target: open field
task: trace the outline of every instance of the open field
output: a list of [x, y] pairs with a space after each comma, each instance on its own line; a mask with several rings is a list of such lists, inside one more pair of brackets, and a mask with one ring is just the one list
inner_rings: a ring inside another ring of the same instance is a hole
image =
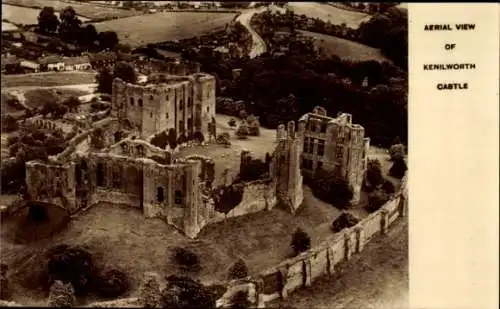
[[319, 33], [299, 30], [302, 34], [308, 37], [312, 37], [316, 40], [315, 44], [319, 47], [323, 48], [328, 55], [337, 55], [342, 59], [356, 61], [363, 61], [374, 60], [382, 62], [385, 61], [391, 62], [381, 54], [380, 50], [375, 48], [352, 41]]
[[290, 2], [286, 4], [285, 8], [290, 9], [296, 14], [301, 15], [303, 14], [311, 18], [318, 18], [326, 22], [329, 21], [333, 24], [339, 25], [345, 23], [348, 27], [355, 28], [359, 27], [360, 24], [370, 18], [370, 15], [364, 13], [341, 9], [327, 4], [314, 2]]
[[[38, 17], [40, 10], [35, 8], [10, 5], [6, 4], [2, 4], [2, 19], [5, 19], [13, 23], [18, 24], [38, 24]], [[83, 21], [88, 21], [89, 19], [81, 16], [77, 16]], [[57, 17], [60, 14], [56, 12]]]
[[377, 236], [367, 244], [359, 255], [355, 255], [341, 270], [339, 276], [319, 278], [311, 287], [302, 289], [290, 295], [288, 299], [268, 304], [269, 308], [275, 308], [280, 305], [286, 308], [287, 305], [296, 308], [373, 308], [395, 309], [408, 308], [409, 294], [408, 239], [408, 217], [397, 220], [387, 236]]
[[[4, 4], [16, 5], [29, 8], [36, 8], [40, 9], [46, 6], [50, 6], [53, 7], [55, 11], [61, 11], [68, 6], [72, 6], [82, 21], [106, 18], [120, 18], [143, 14], [132, 10], [127, 10], [116, 8], [99, 6], [91, 3], [75, 2], [68, 3], [68, 2], [57, 0], [3, 0]], [[1, 17], [5, 18], [7, 17], [3, 16]], [[36, 14], [38, 17], [38, 12]]]
[[2, 31], [12, 31], [18, 29], [18, 27], [11, 23], [5, 22], [2, 21]]
[[95, 83], [95, 73], [91, 72], [78, 72], [52, 72], [42, 73], [11, 75], [1, 75], [1, 86], [3, 91], [6, 88], [29, 87], [49, 87], [69, 85], [88, 84]]
[[96, 23], [94, 25], [98, 31], [114, 31], [117, 33], [121, 43], [128, 44], [133, 48], [150, 43], [155, 43], [192, 37], [213, 31], [218, 29], [222, 29], [237, 15], [234, 13], [205, 13], [183, 12], [166, 12], [125, 18]]
[[99, 268], [112, 267], [122, 269], [130, 275], [132, 288], [131, 295], [135, 294], [144, 272], [154, 271], [164, 275], [180, 273], [177, 265], [170, 260], [175, 245], [185, 247], [199, 255], [202, 268], [199, 273], [190, 273], [189, 275], [200, 279], [206, 284], [226, 278], [229, 267], [240, 257], [244, 259], [252, 275], [279, 262], [291, 253], [289, 245], [293, 231], [300, 226], [310, 234], [313, 246], [325, 236], [330, 234], [329, 225], [339, 214], [338, 210], [331, 206], [316, 200], [306, 188], [306, 199], [304, 205], [294, 216], [283, 210], [277, 208], [273, 210], [235, 218], [205, 227], [195, 241], [189, 239], [160, 219], [145, 219], [141, 211], [129, 207], [104, 204], [96, 205], [70, 222], [66, 229], [51, 238], [43, 239], [29, 245], [13, 243], [7, 235], [12, 234], [13, 224], [6, 220], [2, 225], [2, 262], [8, 264], [15, 289], [14, 300], [29, 305], [42, 305], [46, 296], [39, 288], [39, 281], [46, 263], [43, 253], [52, 246], [63, 243], [83, 246], [93, 254], [94, 260]]

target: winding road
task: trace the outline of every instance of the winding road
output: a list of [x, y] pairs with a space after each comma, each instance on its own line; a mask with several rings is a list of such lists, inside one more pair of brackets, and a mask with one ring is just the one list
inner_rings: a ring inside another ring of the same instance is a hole
[[267, 8], [262, 6], [261, 8], [249, 9], [245, 10], [238, 16], [236, 20], [240, 22], [250, 33], [252, 37], [252, 48], [249, 54], [249, 58], [254, 58], [266, 52], [267, 51], [267, 47], [264, 41], [256, 31], [251, 27], [250, 22], [254, 14], [264, 12]]

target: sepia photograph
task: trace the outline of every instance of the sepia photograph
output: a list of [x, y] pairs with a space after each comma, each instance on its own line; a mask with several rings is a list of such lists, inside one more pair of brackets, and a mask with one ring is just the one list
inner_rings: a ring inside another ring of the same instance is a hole
[[257, 2], [2, 0], [0, 257], [1, 263], [0, 305], [30, 307], [245, 308], [409, 308], [408, 130], [408, 7], [404, 2]]

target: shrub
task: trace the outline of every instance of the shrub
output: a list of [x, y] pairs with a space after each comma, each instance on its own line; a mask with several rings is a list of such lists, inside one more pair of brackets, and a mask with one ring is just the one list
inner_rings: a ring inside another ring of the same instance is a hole
[[239, 178], [243, 181], [251, 181], [256, 180], [261, 178], [269, 172], [269, 164], [261, 161], [260, 159], [251, 159], [246, 163], [241, 165]]
[[168, 144], [170, 147], [170, 149], [174, 149], [176, 148], [178, 144], [177, 142], [176, 133], [175, 129], [169, 129], [168, 134]]
[[251, 115], [249, 116], [248, 116], [246, 120], [248, 124], [249, 131], [249, 135], [252, 136], [259, 136], [260, 134], [260, 123], [258, 117]]
[[373, 160], [369, 160], [368, 163], [367, 169], [365, 175], [365, 179], [369, 186], [373, 188], [375, 188], [382, 184], [384, 182], [384, 178], [382, 175], [381, 168], [381, 164], [379, 160], [375, 159]]
[[239, 259], [229, 270], [228, 278], [231, 280], [244, 278], [248, 276], [248, 268], [245, 263], [242, 259]]
[[389, 172], [390, 175], [396, 178], [401, 179], [403, 178], [408, 168], [404, 160], [405, 159], [396, 159], [390, 169]]
[[77, 295], [81, 295], [86, 293], [93, 276], [93, 266], [92, 255], [84, 249], [77, 247], [72, 247], [63, 244], [54, 247], [49, 250], [47, 254], [48, 260], [48, 264], [49, 284], [56, 280], [60, 280], [64, 282], [69, 282], [72, 284]]
[[334, 233], [340, 232], [342, 230], [346, 228], [349, 228], [356, 225], [359, 221], [359, 219], [357, 218], [352, 214], [348, 212], [343, 212], [339, 217], [332, 222], [331, 228]]
[[140, 289], [138, 300], [139, 304], [140, 304], [145, 308], [162, 308], [162, 296], [157, 278], [154, 275], [146, 274]]
[[176, 263], [180, 265], [184, 268], [188, 270], [195, 270], [193, 271], [199, 270], [200, 264], [198, 256], [195, 253], [188, 250], [180, 247], [175, 247], [173, 256]]
[[196, 131], [198, 132], [194, 132], [192, 138], [198, 142], [201, 143], [205, 140], [203, 133]]
[[249, 130], [248, 125], [245, 120], [240, 123], [240, 125], [235, 133], [235, 134], [238, 139], [247, 139], [249, 134]]
[[228, 125], [231, 127], [235, 127], [236, 125], [236, 120], [233, 118], [232, 118], [228, 121]]
[[1, 128], [2, 132], [11, 132], [17, 130], [19, 127], [16, 118], [10, 115], [2, 115], [1, 118]]
[[98, 280], [96, 285], [99, 296], [106, 298], [115, 298], [124, 294], [128, 290], [129, 286], [127, 275], [123, 272], [119, 270], [115, 269], [110, 269], [99, 276]]
[[199, 282], [185, 276], [169, 276], [167, 279], [167, 288], [162, 293], [164, 307], [174, 309], [185, 309], [194, 308], [215, 309], [216, 303], [216, 298], [210, 289], [204, 286]]
[[315, 196], [324, 201], [333, 205], [338, 208], [345, 209], [350, 206], [350, 202], [353, 197], [353, 192], [347, 181], [344, 179], [331, 172], [323, 170], [317, 170], [314, 177], [305, 177], [304, 180], [309, 185]]
[[389, 195], [385, 192], [382, 190], [378, 189], [372, 193], [368, 196], [368, 205], [365, 207], [371, 212], [372, 212], [376, 211], [382, 207], [389, 199]]
[[218, 135], [216, 139], [216, 143], [219, 144], [229, 146], [231, 145], [230, 138], [230, 137], [229, 133], [223, 133], [219, 135]]
[[56, 280], [51, 286], [48, 301], [48, 307], [72, 307], [75, 302], [75, 291], [70, 283], [64, 283], [60, 280]]
[[300, 228], [297, 228], [295, 232], [293, 233], [292, 238], [291, 245], [296, 255], [309, 249], [311, 244], [311, 241], [309, 235], [304, 231]]
[[391, 159], [392, 160], [394, 161], [400, 159], [404, 159], [405, 153], [404, 145], [400, 144], [395, 144], [390, 147], [389, 151]]
[[180, 145], [187, 142], [187, 136], [186, 138], [185, 134], [181, 134], [178, 138], [176, 142], [177, 145]]
[[165, 149], [168, 144], [168, 136], [166, 132], [164, 131], [154, 136], [151, 140], [151, 144], [162, 149]]
[[395, 189], [394, 185], [390, 180], [386, 180], [382, 185], [381, 189], [388, 194], [392, 194], [395, 193]]

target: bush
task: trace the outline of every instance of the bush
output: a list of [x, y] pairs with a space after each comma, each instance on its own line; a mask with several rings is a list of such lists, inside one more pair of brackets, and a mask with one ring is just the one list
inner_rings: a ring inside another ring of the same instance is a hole
[[233, 118], [232, 118], [228, 121], [228, 125], [231, 127], [235, 127], [236, 125], [236, 120]]
[[48, 307], [72, 307], [76, 301], [75, 296], [75, 291], [70, 283], [64, 283], [60, 280], [56, 280], [51, 286], [48, 301]]
[[246, 122], [247, 121], [242, 121], [240, 125], [235, 133], [235, 134], [238, 139], [247, 139], [249, 134], [249, 130], [248, 125]]
[[15, 118], [10, 115], [2, 115], [1, 118], [1, 128], [2, 132], [4, 132], [8, 133], [17, 130], [19, 127], [16, 118]]
[[157, 278], [154, 275], [146, 274], [143, 282], [140, 289], [138, 300], [139, 304], [141, 304], [143, 308], [162, 308], [162, 296]]
[[353, 197], [353, 192], [347, 181], [331, 172], [323, 170], [317, 170], [314, 177], [305, 177], [304, 180], [310, 187], [314, 195], [320, 199], [338, 208], [345, 209], [350, 206], [350, 202]]
[[384, 178], [381, 171], [381, 164], [379, 160], [377, 159], [373, 159], [375, 160], [369, 160], [368, 162], [367, 169], [365, 175], [365, 179], [369, 187], [374, 188], [378, 187], [380, 185], [384, 182]]
[[164, 131], [154, 136], [151, 140], [151, 144], [162, 149], [165, 149], [168, 144], [168, 136], [166, 132]]
[[229, 280], [238, 279], [244, 278], [248, 276], [248, 268], [245, 263], [242, 259], [239, 259], [229, 270], [228, 276]]
[[239, 176], [240, 180], [245, 181], [251, 181], [256, 180], [261, 178], [265, 175], [269, 173], [269, 164], [261, 161], [260, 159], [250, 159], [250, 161], [240, 167], [240, 174]]
[[176, 263], [180, 265], [184, 268], [189, 270], [193, 270], [195, 271], [199, 270], [200, 266], [199, 258], [198, 257], [195, 253], [188, 250], [180, 247], [176, 247], [174, 250], [174, 254], [173, 256]]
[[93, 267], [92, 255], [84, 249], [77, 247], [71, 247], [67, 245], [59, 245], [50, 249], [47, 254], [48, 260], [48, 264], [49, 284], [57, 280], [71, 283], [77, 295], [82, 295], [86, 293], [92, 280], [94, 268]]
[[304, 231], [300, 228], [296, 228], [298, 229], [293, 233], [291, 245], [296, 255], [309, 249], [311, 244], [311, 241], [309, 235]]
[[395, 144], [397, 145], [392, 145], [389, 150], [389, 153], [392, 161], [395, 161], [400, 159], [404, 159], [405, 153], [404, 145], [400, 144]]
[[352, 214], [348, 212], [343, 212], [339, 217], [332, 222], [331, 228], [334, 233], [337, 233], [346, 228], [349, 228], [356, 225], [359, 221], [359, 219], [357, 218]]
[[259, 136], [260, 134], [260, 123], [258, 117], [251, 115], [249, 116], [248, 116], [246, 120], [248, 124], [249, 131], [249, 135], [252, 136]]
[[385, 192], [384, 191], [379, 189], [375, 191], [368, 196], [368, 204], [366, 207], [368, 211], [373, 212], [379, 210], [389, 199], [389, 195]]
[[390, 169], [389, 172], [390, 175], [396, 178], [401, 179], [403, 178], [408, 168], [404, 160], [405, 159], [396, 159]]
[[198, 132], [194, 132], [192, 138], [198, 142], [201, 143], [205, 140], [203, 133], [196, 131]]
[[128, 290], [129, 286], [127, 275], [123, 272], [119, 270], [115, 269], [110, 269], [99, 276], [98, 280], [96, 285], [99, 296], [105, 298], [115, 298], [124, 294]]
[[230, 138], [230, 137], [229, 133], [223, 133], [219, 135], [218, 135], [216, 139], [216, 143], [219, 144], [229, 146], [231, 145]]
[[167, 288], [162, 292], [163, 306], [170, 309], [187, 309], [194, 308], [215, 309], [216, 303], [216, 298], [210, 289], [204, 286], [200, 283], [188, 277], [182, 276], [169, 276], [167, 279]]
[[395, 187], [393, 183], [389, 180], [386, 180], [382, 185], [381, 189], [388, 194], [391, 194], [395, 193]]

